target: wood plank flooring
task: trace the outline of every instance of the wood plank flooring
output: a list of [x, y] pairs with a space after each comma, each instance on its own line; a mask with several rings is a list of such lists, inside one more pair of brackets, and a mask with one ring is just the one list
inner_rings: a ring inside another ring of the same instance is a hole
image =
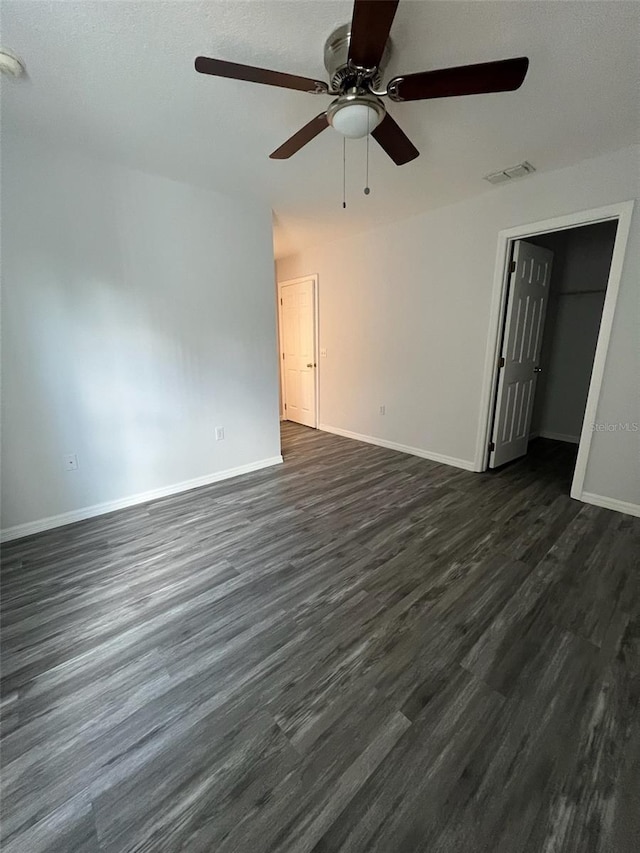
[[284, 465], [5, 545], [2, 580], [2, 850], [6, 853], [123, 853], [129, 851], [236, 853], [361, 851], [455, 853], [637, 853], [640, 847], [640, 520], [573, 501], [568, 496], [573, 449], [539, 439], [528, 457], [498, 472], [479, 475], [285, 423], [283, 430]]

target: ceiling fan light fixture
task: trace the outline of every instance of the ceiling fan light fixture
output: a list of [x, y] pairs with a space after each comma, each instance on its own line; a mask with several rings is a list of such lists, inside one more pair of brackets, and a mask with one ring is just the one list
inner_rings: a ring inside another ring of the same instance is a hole
[[371, 135], [396, 165], [401, 166], [415, 159], [420, 153], [385, 108], [381, 97], [387, 97], [396, 102], [415, 101], [514, 91], [523, 84], [530, 61], [524, 56], [494, 61], [427, 71], [398, 76], [389, 81], [383, 91], [379, 90], [383, 72], [391, 51], [390, 34], [399, 0], [354, 0], [351, 22], [335, 29], [325, 44], [324, 63], [329, 76], [329, 83], [293, 74], [201, 56], [194, 61], [197, 73], [317, 94], [338, 95], [326, 111], [321, 112], [269, 155], [271, 159], [282, 160], [291, 157], [330, 125], [345, 138], [362, 138]]
[[327, 118], [331, 126], [342, 135], [348, 138], [363, 138], [372, 132], [381, 122], [385, 114], [384, 107], [376, 98], [364, 95], [359, 95], [340, 98], [331, 105], [327, 112]]
[[0, 49], [0, 73], [12, 77], [17, 78], [23, 75], [25, 71], [25, 67], [22, 61], [11, 51], [4, 49]]

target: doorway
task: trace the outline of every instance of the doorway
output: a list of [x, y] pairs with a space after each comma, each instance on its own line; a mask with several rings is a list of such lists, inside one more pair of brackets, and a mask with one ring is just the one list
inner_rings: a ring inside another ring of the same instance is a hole
[[493, 357], [485, 373], [486, 422], [478, 437], [477, 471], [497, 466], [527, 454], [530, 440], [539, 437], [572, 449], [576, 459], [570, 495], [582, 500], [582, 491], [602, 377], [634, 202], [627, 202], [506, 231], [500, 233], [492, 315]]
[[278, 282], [279, 354], [282, 409], [282, 419], [295, 422], [313, 428], [318, 428], [318, 355], [317, 351], [318, 331], [318, 287], [317, 274], [305, 277]]

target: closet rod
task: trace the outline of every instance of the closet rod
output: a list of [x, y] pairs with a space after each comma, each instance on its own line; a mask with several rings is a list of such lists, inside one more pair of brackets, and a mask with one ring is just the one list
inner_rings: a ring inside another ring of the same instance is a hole
[[606, 288], [604, 289], [588, 289], [571, 291], [559, 292], [557, 296], [568, 296], [572, 295], [585, 294], [606, 293]]

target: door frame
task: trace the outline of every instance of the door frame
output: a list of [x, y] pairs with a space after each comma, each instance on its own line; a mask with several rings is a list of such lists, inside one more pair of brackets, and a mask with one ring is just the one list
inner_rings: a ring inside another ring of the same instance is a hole
[[595, 421], [600, 396], [607, 355], [634, 206], [634, 199], [611, 205], [590, 209], [506, 229], [499, 231], [490, 314], [488, 340], [481, 397], [481, 417], [478, 431], [474, 466], [477, 471], [488, 470], [490, 433], [499, 371], [498, 365], [509, 283], [509, 265], [513, 241], [601, 222], [616, 220], [618, 224], [614, 245], [597, 343], [570, 496], [579, 500], [583, 500], [583, 488], [593, 432], [590, 425]]
[[320, 368], [319, 351], [319, 277], [317, 273], [277, 282], [278, 337], [278, 354], [280, 390], [282, 408], [281, 413], [281, 420], [287, 420], [284, 408], [286, 401], [286, 395], [283, 370], [282, 369], [283, 354], [282, 319], [282, 288], [288, 285], [297, 284], [312, 279], [314, 283], [314, 354], [315, 374], [314, 379], [315, 401], [315, 428], [317, 429], [320, 422], [319, 415], [319, 394], [320, 390], [319, 379]]

